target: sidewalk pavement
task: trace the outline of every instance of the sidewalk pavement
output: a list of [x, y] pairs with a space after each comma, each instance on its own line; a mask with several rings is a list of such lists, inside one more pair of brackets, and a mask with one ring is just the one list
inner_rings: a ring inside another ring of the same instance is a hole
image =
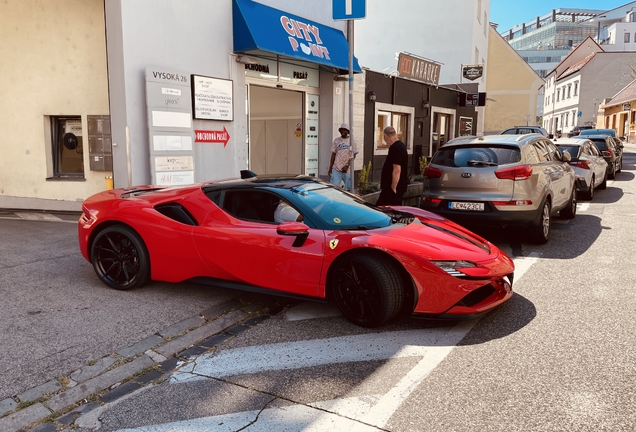
[[192, 358], [214, 349], [225, 341], [280, 312], [291, 303], [288, 299], [273, 299], [269, 296], [239, 293], [236, 298], [212, 307], [197, 315], [172, 325], [132, 346], [125, 347], [112, 354], [73, 372], [67, 376], [50, 381], [0, 402], [0, 431], [7, 432], [28, 431], [41, 432], [52, 432], [62, 428], [70, 428], [82, 416], [104, 405], [143, 387], [164, 381], [168, 373], [188, 362]]

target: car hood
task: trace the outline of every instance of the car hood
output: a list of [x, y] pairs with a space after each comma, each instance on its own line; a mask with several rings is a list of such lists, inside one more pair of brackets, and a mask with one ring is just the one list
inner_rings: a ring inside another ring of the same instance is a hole
[[455, 223], [423, 210], [415, 209], [408, 209], [417, 218], [409, 224], [396, 224], [386, 228], [378, 229], [368, 232], [377, 239], [373, 242], [386, 243], [394, 247], [400, 246], [427, 259], [442, 260], [469, 260], [475, 262], [487, 261], [503, 253], [495, 245]]

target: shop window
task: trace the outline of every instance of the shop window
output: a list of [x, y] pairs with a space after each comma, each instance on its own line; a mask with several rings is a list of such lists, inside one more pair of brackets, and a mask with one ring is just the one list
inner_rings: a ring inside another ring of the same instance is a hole
[[413, 150], [414, 118], [415, 111], [413, 107], [400, 106], [382, 103], [375, 103], [375, 138], [374, 155], [387, 155], [389, 146], [384, 142], [383, 135], [383, 130], [388, 126], [393, 126], [396, 131], [398, 139], [404, 143], [407, 148], [407, 153], [412, 154]]
[[51, 116], [51, 139], [52, 147], [53, 177], [75, 177], [84, 178], [83, 140], [82, 135], [82, 122], [80, 116]]

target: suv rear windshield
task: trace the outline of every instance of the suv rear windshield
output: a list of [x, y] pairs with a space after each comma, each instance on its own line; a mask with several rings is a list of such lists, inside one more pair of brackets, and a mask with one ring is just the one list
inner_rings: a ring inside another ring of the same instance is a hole
[[605, 139], [599, 138], [590, 138], [590, 140], [594, 142], [599, 150], [604, 151], [602, 150], [607, 150], [607, 147]]
[[444, 166], [453, 167], [495, 166], [516, 163], [520, 162], [521, 158], [519, 147], [499, 146], [481, 146], [479, 147], [461, 147], [441, 148], [434, 156], [431, 163]]
[[566, 151], [571, 155], [572, 159], [572, 161], [574, 161], [578, 160], [578, 158], [580, 147], [575, 145], [558, 145], [559, 150], [563, 153], [565, 151]]

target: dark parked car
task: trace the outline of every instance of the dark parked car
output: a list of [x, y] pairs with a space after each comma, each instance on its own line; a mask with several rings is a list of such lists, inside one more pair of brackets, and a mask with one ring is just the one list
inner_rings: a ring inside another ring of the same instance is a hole
[[576, 176], [574, 170], [569, 164], [571, 157], [568, 153], [563, 154], [547, 137], [535, 134], [521, 135], [495, 135], [480, 137], [464, 137], [451, 140], [436, 152], [424, 172], [424, 178], [422, 207], [459, 223], [469, 226], [521, 226], [526, 228], [530, 241], [541, 244], [548, 241], [551, 230], [551, 218], [558, 212], [563, 219], [573, 218], [576, 213]]
[[576, 126], [567, 134], [568, 138], [572, 137], [577, 136], [580, 134], [582, 130], [586, 130], [593, 129], [593, 126]]
[[588, 139], [593, 142], [602, 153], [608, 165], [608, 178], [614, 179], [616, 174], [622, 170], [622, 151], [623, 145], [619, 140], [615, 139], [609, 135], [603, 134], [597, 134], [593, 135], [587, 134], [582, 134], [578, 137]]

